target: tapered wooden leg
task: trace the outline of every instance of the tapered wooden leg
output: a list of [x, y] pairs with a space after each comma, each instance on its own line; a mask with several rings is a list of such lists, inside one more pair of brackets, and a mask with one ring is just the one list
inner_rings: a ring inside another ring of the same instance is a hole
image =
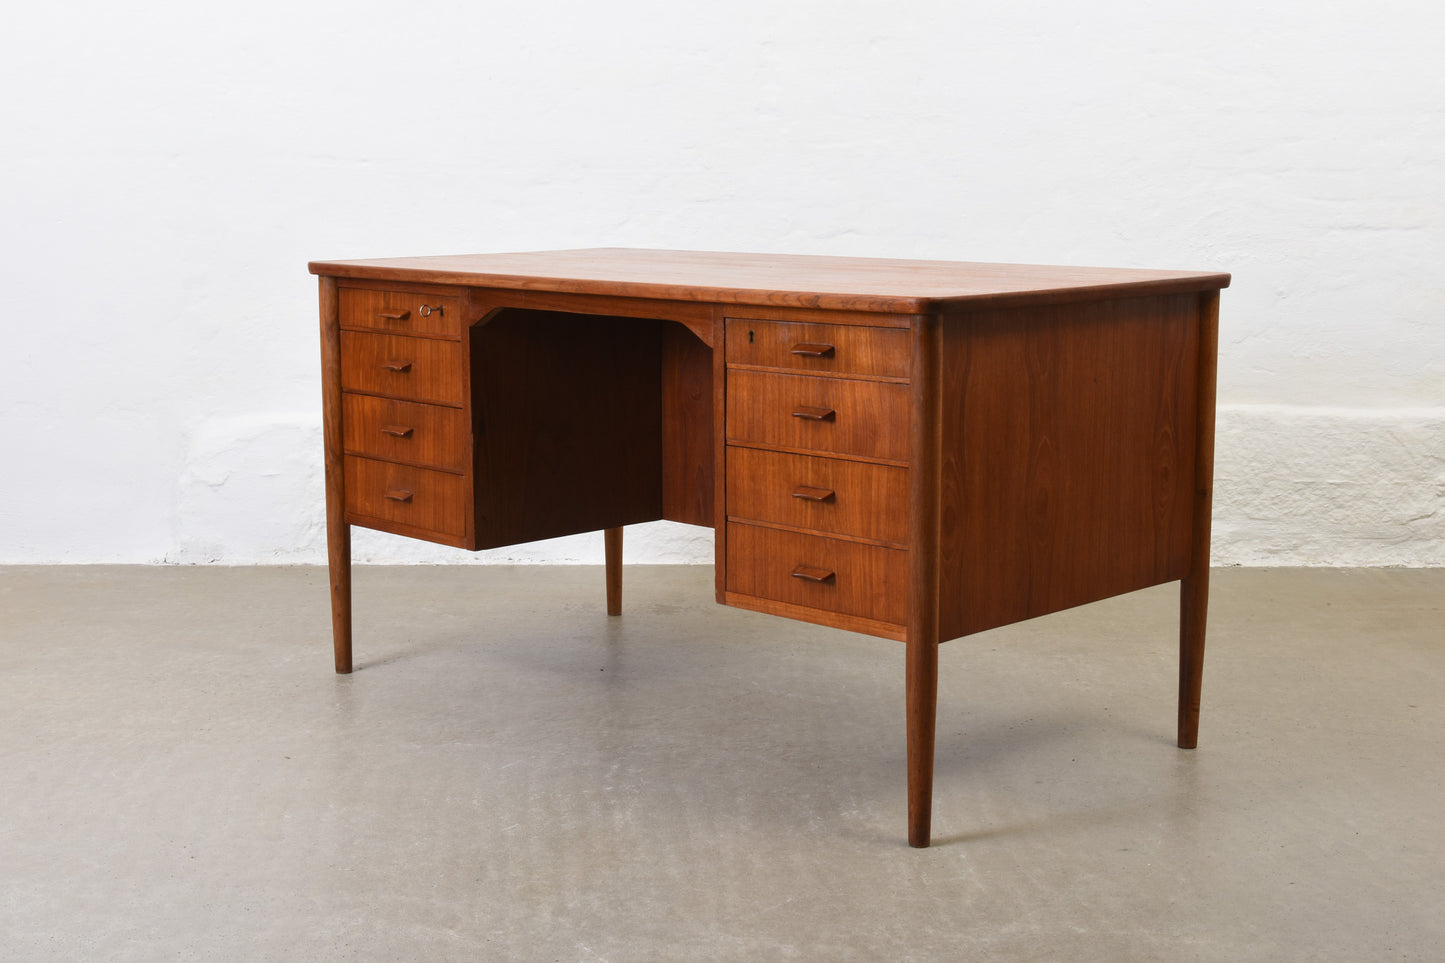
[[352, 671], [350, 528], [345, 519], [344, 462], [342, 419], [342, 394], [340, 372], [340, 342], [337, 286], [334, 278], [320, 277], [319, 284], [323, 405], [323, 432], [328, 558], [335, 666], [336, 672], [345, 674]]
[[1180, 612], [1180, 665], [1178, 719], [1178, 746], [1191, 749], [1197, 748], [1209, 588], [1218, 336], [1218, 291], [1201, 294], [1200, 309], [1196, 435], [1195, 488], [1190, 575], [1181, 581]]
[[907, 768], [908, 822], [909, 844], [914, 847], [927, 847], [930, 842], [934, 752], [935, 742], [938, 665], [938, 647], [936, 639], [911, 639], [907, 642], [906, 670]]
[[1180, 611], [1180, 659], [1178, 721], [1178, 744], [1180, 748], [1192, 749], [1197, 747], [1201, 699], [1203, 659], [1204, 655], [1208, 596], [1209, 569], [1206, 563], [1195, 574], [1181, 582]]
[[604, 529], [606, 577], [607, 613], [610, 617], [621, 615], [622, 603], [622, 543], [623, 531], [622, 527]]
[[927, 847], [930, 843], [938, 675], [941, 431], [941, 329], [937, 316], [920, 316], [913, 320], [911, 457], [909, 471], [910, 507], [908, 568], [909, 574], [905, 683], [908, 790], [908, 832], [910, 846]]
[[335, 668], [337, 673], [344, 674], [352, 672], [352, 638], [350, 526], [342, 522], [328, 523], [328, 552]]

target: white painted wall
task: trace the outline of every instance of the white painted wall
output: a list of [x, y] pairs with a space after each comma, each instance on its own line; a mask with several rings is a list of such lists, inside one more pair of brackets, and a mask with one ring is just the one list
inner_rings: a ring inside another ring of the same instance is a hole
[[[323, 559], [315, 286], [307, 259], [616, 245], [1231, 270], [1236, 278], [1223, 303], [1216, 562], [1445, 565], [1445, 16], [1438, 2], [1019, 3], [619, 0], [599, 2], [270, 2], [223, 5], [145, 1], [26, 4], [7, 12], [0, 69], [0, 262], [6, 306], [0, 374], [0, 562], [314, 562]], [[709, 537], [662, 525], [629, 540], [629, 559], [709, 561]], [[366, 533], [356, 543], [362, 558], [470, 560], [470, 555]], [[600, 537], [481, 555], [481, 559], [600, 560]]]

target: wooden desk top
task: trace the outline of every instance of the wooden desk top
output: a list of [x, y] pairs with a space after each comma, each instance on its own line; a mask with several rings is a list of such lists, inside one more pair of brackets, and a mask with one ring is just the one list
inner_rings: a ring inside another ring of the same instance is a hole
[[387, 280], [669, 300], [911, 314], [948, 313], [975, 308], [1214, 290], [1229, 286], [1230, 274], [1218, 273], [819, 256], [601, 248], [553, 251], [310, 262], [310, 273], [341, 278]]

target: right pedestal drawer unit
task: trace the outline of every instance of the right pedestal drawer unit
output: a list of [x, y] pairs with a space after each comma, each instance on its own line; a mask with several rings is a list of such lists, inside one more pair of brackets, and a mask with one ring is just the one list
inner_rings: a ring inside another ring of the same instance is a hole
[[726, 384], [726, 600], [729, 604], [892, 638], [903, 638], [907, 595], [908, 479], [911, 340], [908, 328], [728, 318], [725, 335]]

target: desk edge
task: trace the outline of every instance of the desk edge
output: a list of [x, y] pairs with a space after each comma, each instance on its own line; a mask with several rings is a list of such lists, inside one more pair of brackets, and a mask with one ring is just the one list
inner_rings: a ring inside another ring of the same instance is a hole
[[342, 279], [441, 284], [515, 291], [535, 291], [584, 295], [626, 297], [732, 305], [802, 308], [894, 314], [961, 314], [975, 309], [1211, 291], [1228, 287], [1232, 277], [1227, 273], [1181, 274], [1175, 277], [950, 296], [905, 296], [876, 294], [753, 289], [523, 275], [512, 275], [375, 265], [352, 261], [312, 261], [307, 265], [311, 274]]

